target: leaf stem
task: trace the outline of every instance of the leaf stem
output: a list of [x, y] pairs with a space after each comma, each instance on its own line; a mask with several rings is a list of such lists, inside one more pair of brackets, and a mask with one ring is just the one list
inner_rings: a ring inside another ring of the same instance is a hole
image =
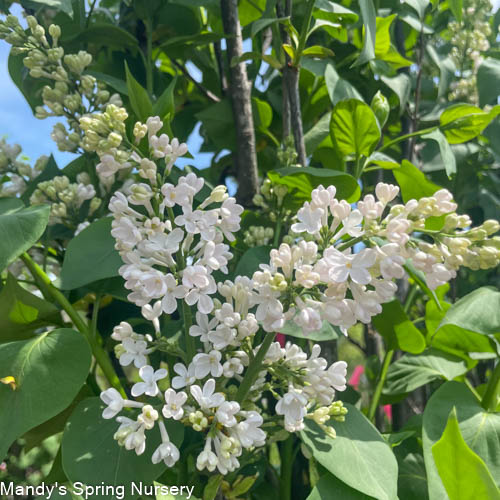
[[274, 234], [273, 245], [274, 248], [277, 248], [280, 241], [281, 232], [282, 224], [282, 217], [278, 213], [277, 221]]
[[381, 152], [398, 143], [410, 138], [422, 135], [424, 135], [438, 129], [438, 127], [436, 126], [435, 126], [427, 128], [400, 136], [393, 140], [387, 143], [380, 148], [379, 147], [378, 152]]
[[76, 327], [86, 338], [90, 345], [93, 355], [109, 383], [122, 394], [123, 397], [127, 397], [118, 377], [106, 352], [93, 336], [87, 324], [74, 308], [62, 292], [53, 285], [49, 277], [37, 263], [25, 252], [21, 258], [35, 279], [42, 293], [56, 301], [68, 315]]
[[306, 9], [306, 13], [304, 19], [299, 39], [296, 56], [296, 61], [294, 61], [294, 65], [299, 65], [301, 56], [306, 44], [307, 40], [307, 35], [309, 31], [309, 26], [311, 22], [312, 14], [313, 9], [315, 4], [315, 0], [308, 0]]
[[372, 400], [371, 401], [368, 413], [368, 417], [370, 421], [374, 420], [375, 415], [386, 379], [388, 370], [394, 354], [394, 349], [390, 349], [386, 351], [384, 358], [383, 363], [379, 377]]
[[482, 400], [482, 406], [488, 411], [495, 411], [498, 404], [498, 397], [500, 389], [500, 360], [496, 366], [491, 376]]
[[281, 466], [280, 489], [280, 500], [290, 500], [291, 496], [293, 461], [294, 434], [290, 434], [290, 436], [283, 442], [281, 452]]
[[269, 348], [275, 337], [276, 333], [274, 332], [268, 332], [265, 336], [263, 341], [257, 353], [251, 362], [241, 383], [238, 389], [235, 399], [238, 403], [242, 403], [247, 395], [252, 385], [256, 379], [260, 370], [265, 356]]

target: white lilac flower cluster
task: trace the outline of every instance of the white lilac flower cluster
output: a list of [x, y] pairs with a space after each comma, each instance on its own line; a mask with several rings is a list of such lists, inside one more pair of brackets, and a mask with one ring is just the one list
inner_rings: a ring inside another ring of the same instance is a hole
[[[319, 187], [312, 191], [312, 200], [304, 204], [297, 214], [298, 222], [292, 225], [292, 232], [308, 235], [309, 241], [301, 240], [292, 245], [284, 243], [278, 249], [272, 250], [270, 264], [254, 274], [253, 279], [259, 305], [255, 316], [266, 332], [279, 330], [286, 320], [292, 320], [306, 332], [319, 330], [324, 320], [344, 331], [358, 322], [369, 323], [371, 318], [382, 311], [381, 304], [393, 299], [396, 289], [395, 279], [403, 278], [407, 261], [424, 274], [428, 287], [434, 289], [452, 279], [460, 266], [476, 269], [484, 269], [497, 266], [500, 260], [499, 238], [487, 238], [499, 230], [500, 226], [497, 221], [489, 220], [477, 228], [469, 229], [471, 222], [468, 216], [455, 214], [456, 206], [450, 193], [444, 189], [437, 191], [433, 196], [409, 201], [404, 205], [393, 205], [384, 218], [385, 207], [398, 195], [399, 187], [381, 183], [376, 186], [376, 197], [370, 194], [365, 196], [354, 209], [344, 200], [337, 200], [335, 187]], [[426, 230], [426, 220], [444, 217], [443, 228], [439, 230]], [[360, 244], [356, 252], [351, 251], [356, 243]]]
[[[283, 348], [260, 329], [258, 318], [266, 307], [260, 287], [253, 279], [242, 276], [216, 284], [213, 271], [228, 272], [228, 263], [233, 256], [227, 243], [235, 240], [234, 233], [240, 229], [240, 218], [243, 208], [227, 195], [225, 186], [218, 186], [201, 197], [205, 181], [192, 173], [180, 177], [175, 185], [165, 181], [175, 157], [185, 146], [156, 133], [162, 126], [157, 118], [151, 118], [144, 126], [144, 138], [147, 134], [152, 158], [147, 162], [137, 156], [133, 160], [139, 167], [139, 175], [147, 181], [131, 186], [128, 196], [120, 192], [115, 193], [109, 206], [113, 215], [112, 234], [116, 240], [116, 247], [125, 263], [119, 270], [130, 293], [127, 299], [141, 307], [143, 317], [152, 323], [156, 336], [136, 333], [129, 323], [123, 322], [114, 329], [112, 338], [118, 342], [115, 351], [121, 365], [137, 367], [142, 381], [132, 387], [131, 396], [142, 401], [123, 399], [115, 389], [109, 389], [101, 395], [107, 405], [103, 418], [115, 418], [124, 407], [141, 408], [135, 421], [122, 415], [116, 418], [120, 425], [115, 436], [119, 444], [140, 454], [145, 451], [147, 431], [158, 425], [163, 442], [153, 455], [153, 462], [163, 461], [170, 467], [179, 459], [179, 451], [167, 433], [169, 419], [179, 421], [204, 435], [204, 444], [197, 458], [197, 469], [219, 470], [222, 475], [237, 469], [243, 450], [265, 446], [267, 434], [262, 427], [267, 414], [260, 402], [263, 391], [270, 391], [278, 399], [274, 412], [286, 430], [293, 432], [304, 428], [304, 417], [312, 418], [332, 435], [334, 429], [326, 423], [331, 419], [342, 419], [346, 411], [339, 402], [333, 403], [335, 390], [345, 390], [346, 362], [338, 362], [329, 367], [316, 344], [310, 357], [296, 345], [289, 343]], [[175, 314], [178, 308], [182, 310], [186, 338], [173, 349], [161, 333], [161, 316]], [[155, 369], [150, 363], [151, 353], [169, 350], [180, 358], [170, 372], [164, 368]], [[162, 177], [155, 161], [166, 161]], [[196, 306], [196, 322], [191, 324], [191, 306]], [[142, 402], [146, 397], [155, 398], [147, 403]], [[260, 365], [255, 369], [255, 360], [260, 358]]]
[[[114, 418], [124, 407], [141, 408], [136, 420], [118, 415], [119, 428], [115, 437], [120, 444], [141, 454], [146, 449], [146, 432], [158, 424], [163, 444], [153, 453], [153, 461], [172, 465], [179, 459], [179, 451], [167, 434], [168, 419], [176, 420], [202, 434], [203, 440], [196, 467], [225, 474], [239, 467], [239, 458], [245, 450], [263, 446], [268, 438], [269, 423], [293, 433], [304, 428], [304, 418], [311, 418], [329, 434], [334, 436], [333, 420], [342, 420], [347, 410], [333, 397], [346, 387], [346, 362], [338, 361], [329, 366], [316, 344], [309, 355], [290, 341], [283, 347], [273, 339], [288, 321], [293, 321], [306, 333], [321, 329], [324, 320], [345, 331], [359, 321], [366, 323], [381, 310], [381, 304], [393, 299], [397, 287], [394, 281], [403, 277], [408, 260], [422, 273], [432, 289], [452, 278], [459, 266], [488, 268], [499, 263], [499, 240], [488, 237], [500, 228], [496, 221], [486, 221], [481, 227], [470, 229], [470, 218], [455, 214], [456, 206], [449, 192], [442, 189], [430, 197], [387, 208], [400, 192], [396, 186], [378, 183], [374, 195], [366, 195], [354, 208], [344, 200], [337, 200], [335, 187], [317, 187], [297, 214], [292, 229], [295, 241], [270, 251], [270, 264], [262, 264], [252, 277], [240, 276], [216, 283], [213, 272], [228, 273], [228, 264], [233, 256], [228, 242], [234, 241], [243, 210], [221, 185], [209, 191], [203, 179], [190, 172], [173, 184], [166, 180], [174, 160], [186, 147], [164, 135], [156, 136], [162, 125], [158, 118], [150, 118], [146, 124], [136, 124], [136, 140], [148, 136], [150, 158], [142, 158], [136, 152], [133, 159], [144, 182], [131, 185], [128, 195], [117, 191], [108, 205], [113, 215], [112, 232], [124, 264], [119, 271], [130, 293], [128, 299], [140, 307], [144, 318], [152, 323], [155, 335], [136, 333], [129, 323], [123, 322], [115, 328], [112, 336], [118, 343], [115, 351], [121, 365], [138, 368], [141, 381], [132, 387], [131, 395], [141, 400], [125, 400], [112, 388], [101, 395], [107, 406], [103, 417]], [[162, 336], [162, 316], [181, 314], [184, 330], [183, 342]], [[168, 352], [179, 360], [169, 369], [155, 369], [150, 362], [153, 352]], [[440, 219], [444, 226], [438, 230], [427, 229], [426, 224]], [[197, 307], [193, 325], [191, 307]]]
[[98, 112], [109, 104], [121, 106], [122, 102], [118, 94], [111, 95], [105, 85], [89, 74], [83, 74], [92, 61], [92, 55], [82, 50], [75, 54], [64, 54], [64, 49], [57, 44], [61, 34], [60, 26], [51, 24], [47, 32], [32, 15], [26, 18], [30, 33], [26, 33], [15, 16], [9, 14], [4, 21], [0, 21], [0, 37], [12, 45], [13, 54], [24, 54], [23, 65], [29, 69], [30, 77], [45, 79], [47, 83], [42, 90], [43, 105], [36, 108], [36, 117], [40, 119], [55, 116], [66, 118], [69, 126], [69, 131], [63, 123], [56, 124], [51, 135], [60, 150], [74, 152], [81, 146], [82, 132], [79, 123], [80, 117], [90, 113]]
[[50, 204], [51, 208], [49, 224], [63, 224], [73, 229], [77, 228], [82, 219], [81, 212], [82, 205], [88, 200], [90, 200], [86, 217], [91, 217], [102, 203], [101, 199], [97, 198], [94, 186], [91, 184], [89, 176], [85, 173], [78, 174], [76, 183], [71, 183], [68, 177], [64, 176], [57, 176], [50, 180], [39, 183], [30, 198], [31, 205]]
[[25, 191], [29, 182], [36, 178], [43, 170], [47, 164], [48, 160], [48, 156], [40, 156], [33, 166], [29, 164], [27, 160], [22, 157], [22, 148], [17, 144], [9, 145], [3, 136], [0, 140], [0, 197], [20, 197]]

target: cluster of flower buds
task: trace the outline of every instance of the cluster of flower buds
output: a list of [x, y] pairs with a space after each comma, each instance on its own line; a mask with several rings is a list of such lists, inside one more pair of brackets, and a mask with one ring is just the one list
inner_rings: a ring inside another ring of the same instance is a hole
[[274, 229], [270, 227], [258, 226], [249, 226], [247, 230], [244, 233], [243, 243], [249, 247], [262, 246], [269, 245], [272, 241], [274, 236]]
[[270, 219], [274, 222], [276, 222], [277, 214], [280, 212], [283, 205], [283, 201], [288, 193], [288, 188], [281, 184], [273, 184], [270, 179], [265, 179], [260, 188], [260, 192], [253, 197], [254, 204], [264, 210], [269, 212]]
[[123, 105], [118, 94], [111, 95], [103, 83], [98, 83], [94, 77], [83, 73], [92, 61], [92, 56], [83, 50], [75, 54], [64, 54], [64, 49], [57, 44], [62, 32], [59, 26], [53, 24], [48, 27], [48, 37], [44, 29], [33, 16], [27, 16], [29, 34], [25, 32], [15, 16], [9, 15], [5, 21], [0, 21], [0, 36], [13, 46], [13, 54], [25, 54], [23, 61], [31, 77], [46, 79], [49, 83], [42, 88], [43, 106], [36, 107], [36, 117], [42, 119], [52, 116], [64, 117], [68, 120], [69, 130], [61, 122], [55, 125], [52, 137], [61, 151], [76, 152], [81, 145], [82, 133], [79, 122], [81, 116], [104, 109], [108, 104]]
[[32, 166], [20, 156], [22, 151], [21, 147], [17, 144], [9, 145], [4, 138], [0, 138], [0, 197], [17, 197], [23, 194], [29, 182], [37, 177], [44, 169], [48, 161], [48, 156], [41, 156]]
[[462, 8], [463, 12], [462, 20], [449, 23], [448, 28], [451, 38], [451, 56], [457, 68], [460, 68], [460, 79], [452, 84], [452, 90], [450, 94], [450, 100], [466, 100], [477, 105], [479, 101], [477, 89], [477, 71], [484, 58], [484, 53], [488, 51], [490, 47], [489, 39], [492, 35], [490, 21], [492, 6], [489, 0], [466, 0]]
[[57, 176], [50, 180], [39, 183], [30, 198], [31, 205], [50, 204], [51, 208], [49, 224], [63, 224], [75, 230], [82, 219], [81, 212], [81, 208], [85, 201], [90, 200], [87, 212], [85, 217], [91, 217], [101, 204], [101, 199], [97, 198], [94, 186], [90, 182], [88, 175], [84, 173], [80, 173], [77, 178], [78, 183], [71, 183], [67, 176]]
[[[239, 468], [239, 458], [245, 450], [264, 446], [267, 435], [261, 427], [268, 416], [261, 403], [263, 390], [277, 397], [275, 416], [281, 419], [282, 428], [294, 433], [304, 428], [304, 418], [312, 418], [326, 426], [329, 420], [341, 417], [342, 410], [333, 404], [335, 390], [345, 390], [346, 363], [338, 361], [329, 367], [316, 344], [310, 357], [296, 345], [289, 343], [284, 347], [273, 341], [275, 329], [269, 336], [260, 330], [258, 316], [265, 305], [253, 279], [242, 276], [216, 284], [213, 271], [227, 272], [232, 253], [225, 241], [232, 242], [240, 228], [240, 216], [243, 210], [221, 185], [209, 191], [202, 180], [193, 173], [180, 177], [175, 185], [164, 181], [173, 160], [186, 147], [164, 135], [156, 136], [162, 125], [156, 117], [135, 126], [137, 141], [148, 135], [151, 159], [133, 158], [139, 166], [139, 174], [146, 182], [130, 186], [129, 194], [115, 193], [109, 207], [113, 215], [112, 234], [116, 241], [116, 247], [125, 263], [119, 270], [130, 292], [128, 299], [139, 306], [145, 319], [151, 321], [155, 335], [136, 333], [129, 323], [123, 322], [115, 328], [112, 338], [118, 342], [115, 352], [122, 366], [136, 366], [142, 381], [133, 385], [131, 393], [134, 398], [154, 397], [149, 403], [125, 400], [112, 388], [104, 392], [101, 397], [108, 406], [103, 416], [112, 419], [126, 406], [142, 408], [135, 421], [118, 415], [120, 425], [115, 437], [120, 444], [141, 454], [145, 450], [147, 431], [158, 424], [163, 442], [153, 455], [153, 462], [163, 461], [170, 467], [179, 459], [179, 452], [167, 433], [169, 418], [178, 421], [203, 435], [204, 441], [197, 459], [197, 468], [225, 474]], [[175, 314], [181, 308], [185, 326], [184, 344], [162, 337], [161, 316]], [[154, 351], [167, 351], [179, 358], [170, 371], [164, 368], [155, 369], [148, 361]], [[156, 160], [166, 158], [163, 175], [156, 171]], [[251, 364], [257, 358], [262, 359], [258, 372]], [[195, 324], [191, 318], [191, 306], [196, 306]]]

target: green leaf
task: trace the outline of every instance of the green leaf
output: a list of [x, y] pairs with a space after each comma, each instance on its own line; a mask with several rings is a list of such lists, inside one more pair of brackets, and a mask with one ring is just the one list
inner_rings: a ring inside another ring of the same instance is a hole
[[321, 143], [329, 134], [330, 128], [331, 112], [328, 112], [320, 118], [316, 124], [305, 134], [304, 138], [306, 149], [307, 154], [312, 154]]
[[327, 48], [322, 46], [315, 45], [313, 46], [308, 47], [302, 51], [302, 55], [314, 58], [322, 58], [333, 57], [334, 55], [333, 51]]
[[444, 134], [438, 129], [434, 129], [434, 130], [422, 136], [423, 139], [431, 139], [437, 142], [439, 147], [441, 156], [448, 178], [451, 178], [455, 174], [457, 169], [455, 157], [451, 148]]
[[214, 143], [217, 148], [234, 150], [236, 147], [236, 137], [234, 127], [234, 121], [230, 101], [226, 98], [217, 103], [204, 108], [194, 116], [203, 123], [203, 129], [210, 140]]
[[376, 17], [376, 32], [375, 55], [378, 58], [382, 58], [389, 50], [391, 46], [390, 31], [389, 31], [392, 23], [396, 16], [396, 13], [386, 17]]
[[438, 310], [437, 305], [430, 302], [426, 304], [426, 314], [425, 321], [428, 332], [427, 337], [430, 344], [440, 349], [460, 356], [469, 355], [472, 353], [495, 353], [496, 349], [492, 339], [486, 335], [479, 333], [451, 324], [446, 324], [440, 325], [446, 313], [452, 305], [448, 303], [440, 300], [440, 305], [442, 310]]
[[21, 199], [17, 198], [8, 197], [4, 198], [0, 198], [0, 215], [6, 214], [11, 212], [15, 212], [24, 207], [25, 206]]
[[21, 198], [25, 203], [29, 204], [30, 197], [35, 190], [39, 183], [45, 181], [53, 179], [56, 176], [61, 175], [61, 172], [52, 154], [51, 154], [48, 160], [46, 165], [41, 173], [36, 177], [28, 183], [26, 190], [22, 194]]
[[359, 2], [364, 29], [364, 41], [362, 50], [359, 56], [352, 66], [359, 66], [375, 58], [376, 28], [376, 13], [372, 0], [359, 0]]
[[405, 3], [411, 6], [418, 14], [420, 19], [423, 20], [425, 16], [425, 11], [430, 2], [429, 0], [404, 0], [404, 4]]
[[235, 276], [245, 276], [252, 277], [253, 273], [259, 269], [259, 265], [262, 263], [268, 264], [270, 259], [270, 254], [271, 246], [256, 246], [248, 249], [240, 259], [236, 267]]
[[375, 115], [369, 106], [363, 102], [355, 99], [350, 99], [336, 104], [331, 117], [330, 132], [333, 140], [337, 145], [340, 151], [345, 155], [353, 154], [357, 156], [363, 155], [368, 156], [372, 153], [380, 138], [381, 133]]
[[96, 79], [105, 83], [118, 92], [123, 95], [128, 96], [128, 90], [126, 82], [119, 78], [114, 77], [110, 75], [100, 72], [92, 70], [86, 70], [83, 74], [88, 74], [95, 77]]
[[30, 0], [37, 4], [41, 4], [59, 11], [63, 12], [67, 14], [72, 18], [73, 16], [73, 8], [71, 0]]
[[139, 50], [139, 44], [137, 39], [128, 31], [110, 23], [96, 23], [73, 36], [65, 39], [65, 43], [71, 42], [88, 43], [105, 47], [112, 47], [115, 49], [123, 51], [124, 48], [128, 48], [134, 50]]
[[190, 48], [200, 46], [207, 45], [211, 43], [219, 41], [227, 36], [222, 33], [207, 32], [203, 32], [197, 33], [199, 34], [171, 37], [166, 41], [159, 46], [159, 49], [164, 50], [171, 50], [178, 47], [185, 48]]
[[500, 60], [488, 57], [483, 60], [483, 61], [479, 67], [477, 73], [477, 86], [479, 97], [479, 105], [484, 106], [498, 102], [497, 101], [498, 93], [498, 89], [500, 85]]
[[340, 101], [353, 98], [362, 101], [363, 99], [361, 95], [347, 80], [340, 78], [333, 65], [328, 63], [325, 70], [325, 82], [332, 104], [335, 105]]
[[251, 28], [251, 38], [255, 37], [260, 31], [276, 23], [289, 19], [288, 17], [283, 17], [285, 18], [264, 18], [258, 19], [252, 23]]
[[310, 200], [312, 190], [320, 185], [327, 186], [332, 185], [336, 187], [337, 191], [337, 198], [353, 202], [359, 199], [360, 191], [359, 186], [354, 177], [344, 172], [324, 168], [304, 167], [288, 167], [268, 172], [268, 177], [275, 183], [286, 185], [291, 193], [286, 196], [285, 201], [285, 206], [299, 208], [304, 202]]
[[404, 202], [405, 203], [412, 199], [420, 200], [420, 198], [432, 196], [435, 192], [441, 189], [441, 187], [428, 180], [425, 176], [424, 173], [407, 160], [403, 160], [400, 169], [393, 170], [393, 174], [401, 190], [401, 195]]
[[358, 14], [338, 3], [327, 0], [316, 0], [315, 5], [314, 17], [328, 20], [334, 23], [339, 23], [345, 25], [353, 24], [357, 22], [359, 18]]
[[280, 333], [298, 338], [301, 338], [317, 342], [318, 341], [327, 341], [336, 340], [339, 338], [343, 337], [342, 333], [338, 327], [335, 327], [326, 321], [323, 321], [322, 328], [318, 331], [306, 333], [293, 321], [287, 321], [283, 327], [279, 331]]
[[209, 477], [207, 484], [204, 489], [203, 494], [203, 500], [214, 500], [219, 490], [221, 484], [224, 478], [221, 474], [216, 474]]
[[68, 406], [83, 385], [90, 369], [91, 357], [90, 346], [81, 334], [69, 329], [59, 329], [39, 335], [27, 340], [0, 344], [0, 378], [14, 377], [16, 387], [14, 391], [9, 385], [0, 384], [0, 427], [2, 431], [0, 438], [0, 459], [3, 459], [13, 441], [29, 430], [37, 426], [58, 414]]
[[104, 218], [92, 223], [68, 243], [61, 272], [61, 289], [66, 290], [71, 290], [105, 278], [110, 278], [118, 276], [118, 269], [124, 263], [114, 247], [115, 241], [111, 234], [111, 218]]
[[9, 272], [5, 285], [0, 291], [0, 342], [9, 342], [29, 338], [33, 336], [35, 330], [43, 326], [53, 325], [62, 323], [59, 310], [52, 304], [34, 295], [19, 285], [14, 277]]
[[[428, 492], [427, 480], [423, 456], [419, 453], [407, 453], [404, 457], [398, 459], [399, 468], [398, 489], [399, 498], [406, 500], [428, 500]], [[396, 448], [396, 455], [398, 456], [400, 448]]]
[[29, 431], [23, 435], [24, 445], [24, 450], [27, 452], [41, 444], [47, 438], [63, 431], [65, 426], [66, 422], [76, 407], [82, 400], [93, 396], [94, 394], [88, 385], [85, 384], [68, 407], [55, 416]]
[[152, 114], [161, 118], [165, 117], [166, 115], [170, 115], [170, 120], [174, 118], [175, 113], [175, 109], [174, 92], [177, 81], [177, 77], [174, 77], [170, 83], [166, 88], [158, 99], [153, 105]]
[[132, 109], [139, 120], [145, 122], [148, 117], [152, 115], [152, 105], [150, 99], [146, 90], [138, 83], [129, 70], [127, 62], [125, 62], [126, 79], [129, 98]]
[[406, 354], [390, 365], [383, 393], [388, 395], [393, 394], [403, 394], [408, 393], [434, 380], [452, 380], [468, 371], [467, 363], [461, 358], [432, 348], [417, 356]]
[[450, 83], [454, 80], [455, 76], [456, 67], [454, 62], [451, 56], [444, 57], [439, 54], [432, 45], [428, 44], [426, 47], [427, 52], [433, 62], [434, 62], [440, 73], [438, 92], [438, 98], [445, 96], [448, 92]]
[[462, 19], [462, 12], [463, 8], [462, 4], [462, 0], [450, 0], [448, 1], [449, 7], [458, 23], [461, 23]]
[[461, 298], [449, 308], [438, 329], [448, 325], [454, 325], [464, 329], [484, 335], [492, 335], [500, 333], [500, 292], [492, 287], [482, 287]]
[[500, 493], [485, 463], [477, 454], [472, 451], [464, 440], [460, 431], [455, 407], [450, 412], [446, 427], [441, 438], [432, 447], [432, 454], [439, 474], [450, 500], [477, 499], [500, 500]]
[[440, 115], [440, 127], [450, 144], [459, 144], [470, 140], [478, 136], [491, 122], [500, 112], [500, 105], [494, 106], [488, 113], [475, 106], [467, 104], [457, 104], [449, 107]]
[[388, 77], [381, 74], [381, 80], [398, 96], [399, 102], [400, 115], [405, 111], [408, 100], [410, 96], [411, 88], [411, 81], [409, 76], [405, 73], [400, 73], [394, 77]]
[[319, 480], [309, 495], [306, 500], [324, 500], [330, 498], [342, 500], [371, 500], [373, 497], [364, 494], [348, 486], [331, 474], [324, 474]]
[[[101, 417], [104, 407], [99, 398], [91, 398], [83, 401], [79, 404], [67, 422], [62, 441], [62, 459], [64, 471], [69, 479], [74, 482], [78, 481], [88, 485], [96, 485], [105, 484], [111, 486], [124, 485], [127, 499], [138, 498], [140, 494], [132, 494], [130, 484], [134, 482], [149, 485], [163, 473], [167, 466], [162, 462], [154, 466], [151, 461], [152, 455], [161, 442], [158, 426], [147, 432], [147, 445], [145, 453], [139, 456], [133, 451], [129, 451], [119, 445], [113, 437], [120, 425], [113, 419], [106, 420]], [[168, 419], [165, 423], [171, 441], [179, 448], [183, 440], [184, 427], [181, 423]], [[93, 495], [97, 499], [109, 498], [104, 495]]]
[[263, 54], [259, 52], [247, 52], [238, 57], [233, 57], [231, 60], [231, 66], [233, 67], [242, 62], [249, 60], [263, 61], [267, 63], [272, 67], [277, 70], [281, 70], [283, 66], [280, 61], [273, 56], [267, 54]]
[[0, 233], [2, 237], [0, 240], [0, 272], [18, 257], [33, 246], [41, 237], [48, 223], [50, 211], [49, 205], [38, 205], [7, 212], [0, 215]]
[[413, 13], [409, 12], [410, 13], [403, 14], [398, 16], [402, 21], [406, 23], [419, 33], [423, 33], [424, 35], [429, 34], [433, 34], [434, 30], [422, 21], [422, 19], [417, 18]]
[[383, 336], [387, 343], [388, 349], [398, 349], [415, 354], [421, 353], [426, 347], [425, 339], [421, 332], [412, 323], [403, 309], [399, 300], [394, 300], [390, 302], [382, 305], [382, 312], [371, 320], [378, 332]]
[[305, 428], [300, 434], [302, 439], [318, 462], [341, 481], [355, 490], [380, 500], [394, 500], [397, 496], [397, 484], [398, 468], [396, 459], [390, 447], [378, 431], [359, 410], [346, 402], [348, 410], [345, 421], [341, 423], [335, 422], [334, 427], [337, 435], [335, 439], [328, 436], [314, 421], [307, 419], [305, 423]]
[[265, 130], [269, 128], [272, 122], [273, 115], [271, 106], [267, 102], [257, 98], [253, 96], [252, 101], [253, 114], [256, 128], [260, 130]]
[[29, 70], [24, 66], [23, 61], [26, 54], [18, 54], [14, 55], [11, 49], [8, 59], [8, 69], [11, 79], [23, 95], [32, 110], [33, 114], [35, 113], [35, 108], [43, 104], [41, 96], [43, 86], [46, 84], [42, 79], [35, 79], [29, 75]]
[[391, 170], [402, 166], [389, 156], [379, 152], [374, 152], [366, 159], [365, 167], [367, 167], [371, 164], [374, 164], [384, 169]]
[[500, 440], [500, 415], [486, 412], [471, 391], [462, 383], [453, 381], [444, 383], [431, 397], [424, 411], [422, 434], [424, 456], [427, 473], [430, 500], [441, 500], [447, 498], [445, 489], [439, 476], [432, 452], [432, 447], [441, 437], [446, 425], [447, 418], [452, 408], [456, 407], [457, 417], [461, 433], [466, 443], [486, 464], [494, 478], [500, 478], [500, 456], [498, 452], [498, 444]]

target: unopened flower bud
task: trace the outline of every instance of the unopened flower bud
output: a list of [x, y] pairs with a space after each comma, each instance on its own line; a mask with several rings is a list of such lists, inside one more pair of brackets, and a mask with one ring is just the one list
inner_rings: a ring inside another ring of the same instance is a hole
[[381, 128], [383, 128], [388, 118], [390, 111], [390, 106], [388, 101], [386, 97], [379, 91], [374, 95], [371, 103], [371, 107], [378, 121]]

